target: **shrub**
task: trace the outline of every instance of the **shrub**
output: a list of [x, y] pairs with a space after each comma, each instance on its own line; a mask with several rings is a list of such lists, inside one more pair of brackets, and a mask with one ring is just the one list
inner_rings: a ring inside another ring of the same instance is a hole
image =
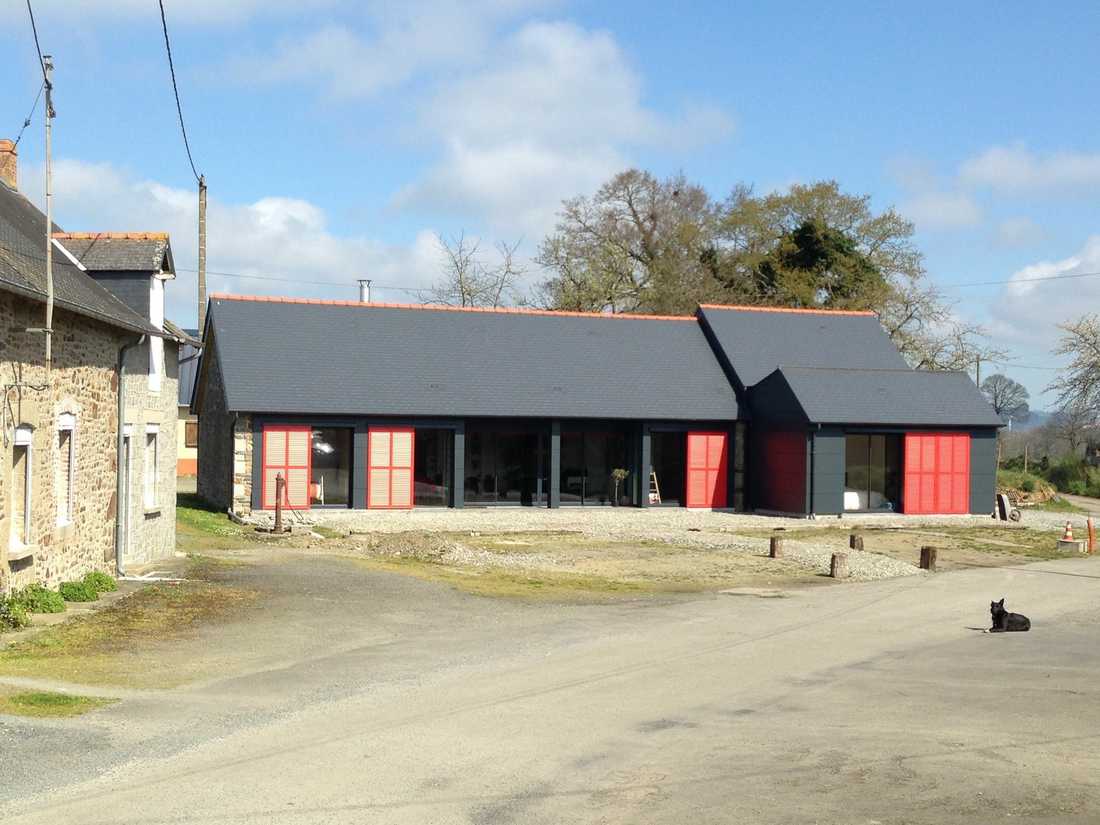
[[1035, 481], [1031, 478], [1024, 478], [1021, 484], [1021, 489], [1025, 492], [1030, 493], [1035, 491]]
[[1081, 495], [1086, 493], [1076, 491], [1087, 487], [1088, 473], [1089, 469], [1082, 459], [1074, 456], [1065, 458], [1051, 465], [1046, 475], [1049, 480], [1057, 489]]
[[65, 603], [60, 593], [46, 588], [38, 584], [32, 584], [12, 596], [12, 601], [19, 604], [31, 613], [59, 613], [65, 611]]
[[62, 583], [59, 588], [60, 594], [66, 602], [86, 602], [98, 600], [99, 594], [94, 587], [88, 584], [84, 581], [72, 581]]
[[29, 616], [26, 608], [13, 599], [0, 598], [0, 630], [10, 630], [19, 629], [28, 626], [30, 622]]
[[110, 576], [102, 572], [94, 571], [89, 573], [84, 577], [83, 582], [94, 589], [98, 593], [110, 592], [118, 589], [116, 581]]

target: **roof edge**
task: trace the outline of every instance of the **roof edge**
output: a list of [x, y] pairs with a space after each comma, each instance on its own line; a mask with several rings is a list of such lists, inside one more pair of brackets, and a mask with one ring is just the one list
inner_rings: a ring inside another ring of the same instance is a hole
[[727, 305], [706, 303], [698, 305], [700, 309], [705, 309], [775, 313], [810, 314], [816, 314], [846, 316], [863, 316], [878, 317], [877, 313], [871, 310], [842, 310], [822, 308], [801, 308], [751, 305]]
[[52, 237], [61, 240], [140, 240], [146, 241], [157, 240], [169, 241], [169, 234], [165, 232], [53, 232]]
[[625, 313], [604, 313], [509, 307], [459, 307], [440, 304], [428, 304], [381, 302], [366, 302], [326, 299], [247, 295], [227, 293], [214, 293], [209, 296], [211, 301], [216, 299], [235, 301], [349, 307], [403, 309], [425, 311], [442, 311], [513, 315], [581, 317], [608, 319], [681, 321], [696, 322], [695, 315], [668, 315]]

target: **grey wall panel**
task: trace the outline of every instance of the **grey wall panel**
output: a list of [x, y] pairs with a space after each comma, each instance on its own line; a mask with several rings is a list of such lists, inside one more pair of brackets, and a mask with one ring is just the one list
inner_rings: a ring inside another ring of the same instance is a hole
[[812, 452], [811, 511], [820, 514], [837, 514], [843, 512], [843, 497], [845, 478], [846, 449], [844, 430], [837, 428], [817, 430], [812, 434]]
[[465, 422], [459, 422], [454, 429], [453, 472], [452, 503], [455, 508], [464, 508], [465, 458]]
[[649, 508], [649, 480], [652, 469], [651, 432], [649, 424], [643, 423], [641, 428], [640, 441], [640, 456], [639, 469], [641, 485], [641, 496], [639, 502], [641, 507]]
[[147, 273], [117, 272], [95, 272], [89, 271], [87, 274], [135, 312], [148, 320], [150, 316], [151, 284], [151, 275]]
[[549, 458], [550, 464], [548, 481], [549, 486], [548, 507], [555, 509], [560, 507], [561, 450], [561, 424], [559, 420], [552, 420], [551, 425], [549, 451]]
[[971, 431], [970, 480], [970, 512], [976, 514], [986, 514], [992, 512], [996, 491], [996, 468], [997, 460], [996, 431], [989, 429]]

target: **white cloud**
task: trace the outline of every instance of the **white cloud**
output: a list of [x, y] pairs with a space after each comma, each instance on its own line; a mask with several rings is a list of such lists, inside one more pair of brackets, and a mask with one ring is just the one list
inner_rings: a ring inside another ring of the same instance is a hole
[[1100, 235], [1089, 236], [1080, 252], [1060, 260], [1035, 262], [1016, 271], [996, 299], [990, 303], [991, 331], [1001, 340], [1050, 352], [1058, 336], [1057, 325], [1077, 318], [1091, 308], [1100, 307], [1100, 277], [1086, 274], [1100, 272]]
[[983, 216], [981, 209], [969, 195], [959, 192], [929, 191], [914, 196], [901, 204], [899, 211], [914, 222], [918, 229], [933, 230], [955, 229], [973, 226], [981, 222]]
[[490, 41], [499, 26], [520, 13], [549, 5], [548, 0], [480, 0], [463, 4], [441, 0], [419, 0], [397, 4], [375, 3], [365, 5], [363, 26], [342, 23], [323, 26], [303, 35], [285, 38], [270, 53], [249, 55], [233, 62], [233, 72], [258, 84], [301, 82], [316, 84], [331, 98], [344, 99], [367, 97], [410, 81], [418, 73], [479, 63], [491, 50]]
[[965, 184], [988, 187], [997, 191], [1017, 193], [1086, 191], [1095, 194], [1100, 186], [1100, 153], [1058, 152], [1042, 155], [1030, 151], [1021, 144], [1010, 146], [994, 146], [977, 156], [964, 162], [960, 167], [959, 178]]
[[724, 112], [707, 106], [688, 107], [678, 116], [667, 116], [644, 105], [641, 79], [611, 35], [562, 22], [528, 22], [505, 39], [487, 63], [441, 85], [422, 110], [421, 129], [444, 140], [442, 158], [422, 179], [405, 188], [396, 199], [399, 205], [484, 213], [499, 230], [536, 239], [551, 228], [562, 198], [591, 191], [617, 171], [629, 166], [628, 149], [640, 146], [681, 148], [723, 139], [732, 131], [732, 121]]
[[1046, 234], [1041, 226], [1029, 217], [1013, 217], [1002, 221], [997, 225], [996, 235], [997, 239], [1002, 246], [1009, 247], [1023, 247], [1031, 245], [1043, 239]]
[[[434, 233], [426, 229], [418, 233], [408, 246], [390, 245], [368, 237], [336, 235], [328, 228], [325, 211], [309, 201], [273, 195], [248, 203], [226, 203], [212, 197], [208, 205], [208, 291], [219, 291], [354, 299], [357, 294], [356, 278], [369, 277], [383, 285], [423, 289], [438, 276], [439, 256]], [[196, 275], [193, 271], [197, 257], [197, 193], [134, 177], [110, 164], [61, 159], [54, 164], [55, 209], [60, 224], [69, 231], [169, 231], [178, 272], [168, 291], [169, 317], [184, 325], [192, 325], [196, 310]], [[40, 168], [29, 170], [24, 189], [35, 200], [41, 201], [42, 175]], [[380, 289], [372, 296], [377, 300], [412, 301], [410, 294]], [[264, 278], [233, 278], [215, 274], [227, 272]]]
[[[169, 24], [207, 24], [240, 23], [261, 14], [269, 16], [275, 14], [302, 14], [336, 5], [340, 0], [176, 0], [164, 3]], [[128, 19], [156, 21], [159, 26], [159, 11], [152, 0], [36, 0], [34, 5], [37, 18], [57, 17], [79, 22], [81, 26], [86, 26]], [[19, 20], [21, 27], [25, 21]]]

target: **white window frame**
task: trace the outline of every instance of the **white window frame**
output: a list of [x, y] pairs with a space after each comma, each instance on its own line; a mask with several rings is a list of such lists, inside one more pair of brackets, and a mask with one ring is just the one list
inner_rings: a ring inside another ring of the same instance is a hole
[[[159, 425], [151, 424], [144, 429], [146, 434], [143, 457], [143, 502], [145, 510], [153, 510], [159, 508]], [[149, 457], [150, 444], [152, 444], [152, 462]]]
[[14, 447], [24, 447], [26, 451], [25, 458], [24, 482], [23, 523], [23, 540], [21, 541], [12, 536], [13, 543], [17, 543], [22, 546], [28, 546], [33, 544], [31, 532], [33, 496], [33, 429], [28, 426], [20, 426], [15, 429]]
[[[67, 474], [67, 495], [64, 503], [58, 496], [58, 526], [73, 524], [73, 506], [75, 499], [76, 465], [76, 416], [71, 413], [61, 413], [58, 421], [59, 479]], [[69, 432], [67, 455], [60, 453], [60, 433]]]

